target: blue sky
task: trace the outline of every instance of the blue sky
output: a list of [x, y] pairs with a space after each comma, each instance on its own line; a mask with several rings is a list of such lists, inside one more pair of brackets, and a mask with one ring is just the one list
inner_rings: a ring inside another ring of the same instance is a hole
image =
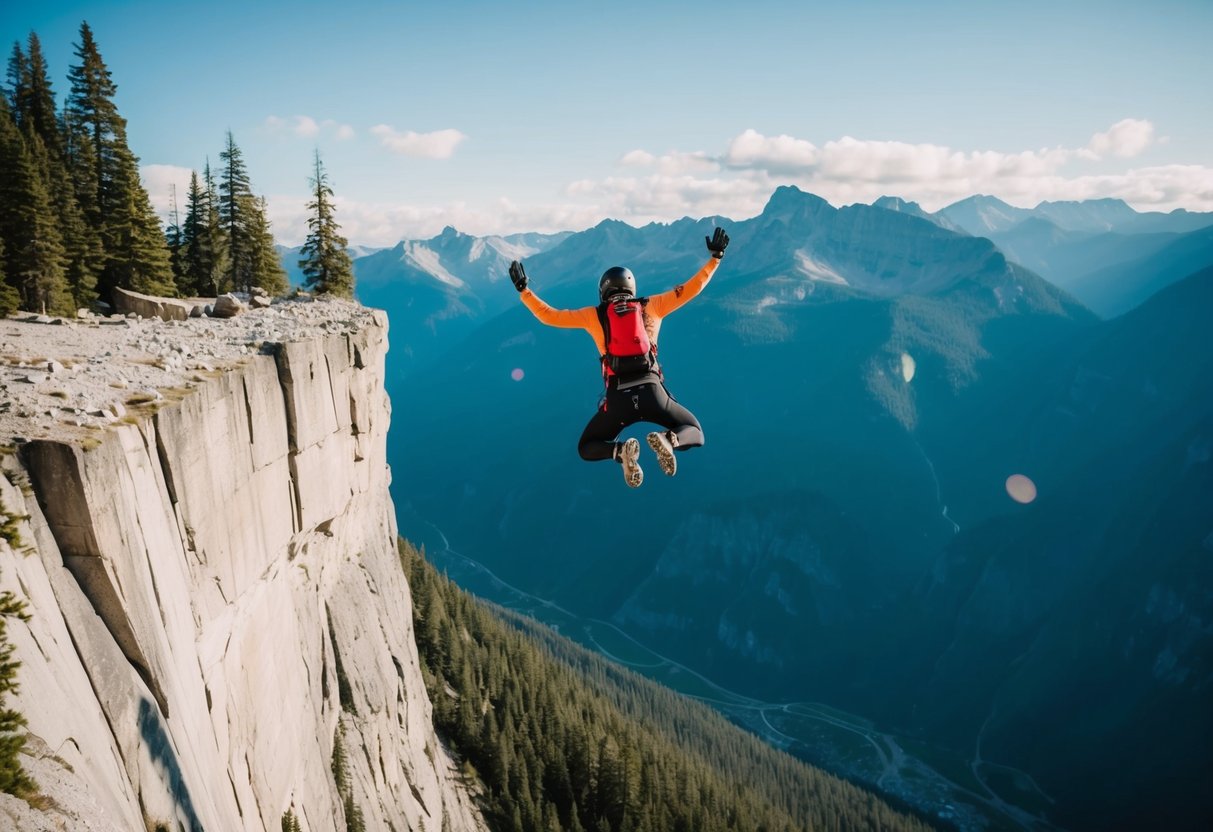
[[584, 228], [609, 215], [635, 224], [714, 214], [743, 219], [758, 212], [775, 185], [793, 183], [841, 205], [893, 193], [934, 209], [978, 191], [1029, 207], [1041, 200], [1118, 196], [1141, 210], [1213, 210], [1213, 3], [1201, 0], [1138, 3], [754, 2], [748, 4], [635, 2], [260, 3], [40, 2], [0, 7], [0, 33], [11, 43], [37, 31], [61, 98], [81, 20], [88, 20], [119, 89], [117, 101], [154, 202], [165, 208], [170, 185], [217, 156], [229, 128], [244, 151], [255, 191], [268, 197], [276, 235], [285, 243], [301, 242], [311, 153], [319, 147], [339, 198], [339, 218], [352, 242], [380, 245], [437, 233], [446, 223], [477, 234]]

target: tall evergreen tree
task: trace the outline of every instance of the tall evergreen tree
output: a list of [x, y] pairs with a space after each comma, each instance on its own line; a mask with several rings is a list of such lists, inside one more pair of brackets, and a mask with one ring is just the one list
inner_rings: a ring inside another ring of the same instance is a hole
[[5, 257], [4, 270], [10, 282], [17, 287], [23, 308], [55, 314], [65, 314], [71, 311], [71, 299], [67, 292], [63, 264], [64, 252], [57, 222], [38, 162], [40, 155], [46, 152], [36, 135], [23, 138], [13, 119], [6, 100], [0, 100], [0, 207], [0, 239], [4, 240]]
[[57, 110], [47, 65], [37, 35], [31, 31], [28, 40], [26, 92], [19, 112], [18, 123], [23, 129], [31, 130], [39, 136], [53, 159], [60, 161], [63, 155], [63, 144], [57, 117]]
[[0, 317], [6, 316], [19, 308], [21, 299], [17, 288], [8, 282], [5, 272], [4, 243], [0, 237]]
[[230, 130], [226, 133], [226, 146], [219, 156], [222, 163], [219, 185], [219, 216], [226, 234], [228, 262], [227, 282], [230, 287], [248, 293], [252, 288], [255, 266], [255, 252], [250, 230], [251, 220], [248, 211], [251, 189], [242, 154]]
[[310, 213], [308, 221], [309, 233], [302, 249], [300, 263], [308, 290], [353, 298], [354, 280], [352, 261], [348, 252], [348, 241], [339, 234], [340, 227], [335, 219], [334, 196], [318, 150], [314, 157], [314, 171], [310, 181], [313, 199], [306, 205]]
[[67, 103], [68, 127], [75, 135], [71, 137], [78, 148], [75, 160], [80, 165], [87, 165], [89, 169], [73, 171], [79, 187], [78, 196], [89, 224], [100, 232], [106, 210], [111, 207], [107, 198], [115, 150], [115, 135], [125, 132], [125, 123], [118, 114], [113, 100], [117, 88], [99, 52], [90, 28], [86, 21], [80, 27], [80, 43], [76, 45], [75, 54], [80, 63], [69, 68], [70, 91]]
[[115, 203], [105, 228], [106, 264], [101, 280], [108, 287], [119, 287], [150, 295], [172, 296], [176, 295], [165, 237], [158, 218], [138, 177], [136, 159], [126, 151], [124, 160], [119, 164], [113, 186]]
[[182, 248], [181, 267], [182, 273], [179, 288], [184, 296], [203, 296], [217, 294], [213, 267], [216, 257], [212, 244], [212, 237], [208, 222], [210, 210], [207, 192], [201, 187], [196, 171], [191, 173], [185, 219], [181, 229], [181, 240]]
[[25, 61], [24, 96], [17, 120], [27, 140], [27, 146], [33, 146], [32, 136], [37, 136], [46, 152], [37, 155], [36, 161], [46, 190], [50, 197], [57, 220], [64, 250], [64, 264], [67, 286], [76, 307], [88, 307], [96, 297], [95, 289], [97, 274], [104, 256], [100, 246], [100, 238], [88, 225], [80, 208], [75, 187], [70, 174], [64, 130], [56, 115], [56, 105], [48, 70], [37, 35], [31, 32], [28, 43], [28, 56]]
[[217, 295], [222, 288], [232, 288], [225, 285], [227, 278], [229, 250], [228, 241], [219, 210], [219, 196], [216, 182], [207, 159], [203, 174], [204, 196], [203, 227], [206, 239], [208, 277], [202, 294]]
[[15, 41], [8, 61], [6, 77], [7, 79], [6, 92], [13, 119], [20, 128], [22, 115], [28, 108], [29, 88], [29, 62], [19, 42]]
[[98, 49], [87, 22], [82, 24], [75, 54], [81, 62], [68, 70], [71, 86], [65, 123], [71, 133], [67, 144], [73, 148], [72, 175], [86, 220], [99, 235], [106, 254], [97, 287], [106, 296], [114, 286], [148, 292], [172, 294], [173, 284], [164, 237], [138, 173], [138, 160], [128, 147], [125, 121], [118, 113], [113, 99], [117, 89]]
[[246, 198], [249, 203], [246, 207], [250, 221], [250, 240], [253, 247], [253, 255], [252, 259], [256, 284], [266, 291], [271, 297], [280, 296], [286, 293], [288, 286], [287, 276], [276, 250], [268, 218], [265, 197], [255, 198], [250, 197]]

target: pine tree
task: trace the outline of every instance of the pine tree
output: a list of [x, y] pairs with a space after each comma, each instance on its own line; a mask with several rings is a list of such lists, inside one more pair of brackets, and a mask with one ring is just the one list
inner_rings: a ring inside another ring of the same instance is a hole
[[6, 100], [0, 100], [0, 207], [0, 238], [4, 241], [5, 253], [4, 270], [11, 284], [17, 287], [23, 308], [54, 314], [70, 313], [71, 299], [67, 292], [63, 264], [64, 252], [56, 218], [37, 161], [45, 151], [36, 135], [23, 139], [13, 120]]
[[0, 791], [19, 796], [35, 792], [38, 786], [21, 767], [19, 756], [25, 742], [25, 733], [21, 730], [26, 724], [25, 718], [16, 711], [3, 707], [6, 694], [18, 692], [19, 684], [16, 675], [21, 663], [11, 657], [16, 647], [8, 641], [7, 630], [8, 618], [16, 618], [23, 621], [29, 621], [25, 603], [8, 591], [0, 594]]
[[305, 276], [305, 284], [309, 290], [349, 298], [353, 298], [354, 282], [352, 262], [347, 249], [348, 241], [338, 233], [340, 228], [335, 219], [333, 200], [334, 196], [317, 149], [314, 158], [314, 174], [310, 181], [312, 188], [312, 201], [306, 206], [311, 213], [308, 221], [309, 233], [301, 252], [300, 266]]
[[247, 211], [251, 189], [242, 154], [235, 142], [232, 134], [229, 130], [226, 135], [226, 146], [219, 156], [223, 166], [220, 173], [218, 210], [221, 222], [227, 238], [228, 264], [227, 283], [231, 288], [249, 293], [252, 287], [255, 264], [254, 259], [255, 255], [250, 226], [251, 220]]
[[28, 50], [26, 62], [27, 72], [24, 100], [18, 109], [18, 125], [24, 129], [31, 130], [39, 136], [53, 159], [61, 160], [63, 155], [62, 138], [57, 118], [54, 96], [47, 66], [37, 34], [31, 32], [28, 39]]
[[107, 249], [106, 266], [101, 279], [108, 287], [119, 287], [150, 295], [172, 296], [176, 294], [165, 237], [158, 218], [139, 179], [135, 159], [126, 150], [114, 181], [114, 204], [103, 237]]
[[3, 239], [0, 237], [0, 317], [4, 317], [19, 308], [21, 299], [18, 290], [6, 278], [4, 266], [4, 248]]
[[128, 147], [125, 120], [118, 113], [113, 100], [117, 88], [102, 59], [87, 23], [82, 23], [76, 53], [81, 63], [69, 68], [71, 87], [64, 121], [68, 134], [65, 142], [71, 149], [69, 160], [78, 198], [86, 220], [99, 237], [105, 253], [97, 286], [102, 295], [108, 295], [115, 286], [155, 294], [172, 294], [174, 289], [165, 240], [147, 194], [138, 176], [138, 159]]
[[19, 41], [14, 41], [7, 67], [5, 92], [12, 116], [15, 123], [20, 127], [20, 115], [28, 98], [28, 80], [29, 70], [28, 61]]
[[[96, 297], [95, 289], [97, 272], [103, 257], [98, 236], [89, 227], [79, 206], [76, 191], [69, 169], [64, 127], [56, 117], [56, 105], [47, 67], [37, 35], [31, 32], [28, 43], [28, 57], [23, 59], [20, 109], [15, 115], [29, 148], [37, 147], [32, 137], [37, 136], [45, 153], [37, 152], [34, 159], [52, 204], [64, 250], [64, 265], [66, 282], [75, 308], [88, 307]], [[19, 48], [14, 48], [14, 63], [19, 60]]]
[[276, 250], [267, 214], [265, 198], [246, 197], [247, 203], [246, 208], [249, 219], [250, 240], [253, 250], [252, 259], [256, 285], [262, 288], [272, 297], [280, 296], [286, 293], [288, 286], [287, 276]]
[[69, 140], [76, 148], [74, 159], [78, 167], [72, 173], [78, 187], [78, 196], [87, 220], [101, 234], [106, 210], [110, 207], [107, 197], [115, 149], [115, 135], [125, 132], [125, 123], [118, 114], [113, 100], [117, 88], [99, 53], [90, 28], [85, 21], [80, 28], [80, 42], [74, 51], [81, 64], [69, 67], [70, 90], [67, 105]]
[[[217, 215], [212, 203], [213, 187], [202, 187], [196, 172], [192, 172], [185, 219], [181, 229], [181, 277], [179, 288], [183, 295], [213, 297], [217, 295], [222, 272], [222, 247]], [[206, 177], [209, 182], [209, 164]]]
[[211, 290], [209, 269], [206, 264], [207, 259], [205, 226], [207, 209], [204, 191], [200, 185], [196, 171], [191, 171], [191, 177], [186, 199], [186, 212], [184, 221], [180, 229], [180, 261], [181, 275], [178, 285], [181, 296], [198, 296], [206, 294]]
[[229, 242], [222, 220], [219, 207], [219, 195], [217, 183], [211, 171], [208, 158], [204, 167], [204, 182], [206, 190], [207, 206], [206, 223], [214, 258], [211, 264], [212, 274], [211, 281], [217, 293], [226, 280], [230, 250]]

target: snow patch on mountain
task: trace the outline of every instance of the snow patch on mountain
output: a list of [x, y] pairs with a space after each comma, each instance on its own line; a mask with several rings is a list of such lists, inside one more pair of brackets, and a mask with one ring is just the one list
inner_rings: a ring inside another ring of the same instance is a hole
[[812, 280], [844, 285], [849, 285], [847, 280], [828, 265], [814, 259], [807, 251], [801, 249], [794, 252], [797, 270], [802, 274]]
[[442, 264], [438, 254], [421, 243], [412, 242], [404, 244], [404, 252], [402, 259], [411, 263], [420, 270], [434, 277], [445, 284], [458, 288], [466, 286], [465, 282], [448, 271]]

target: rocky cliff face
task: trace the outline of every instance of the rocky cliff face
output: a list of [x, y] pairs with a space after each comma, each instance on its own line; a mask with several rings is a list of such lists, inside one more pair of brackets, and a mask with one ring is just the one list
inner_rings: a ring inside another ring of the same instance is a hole
[[[0, 804], [0, 826], [16, 828], [278, 830], [287, 811], [307, 830], [342, 829], [355, 811], [370, 829], [478, 829], [484, 826], [434, 732], [413, 636], [410, 591], [399, 565], [385, 445], [391, 407], [384, 389], [387, 317], [341, 304], [320, 327], [225, 363], [216, 351], [217, 370], [196, 374], [180, 389], [103, 427], [46, 428], [8, 447], [0, 489], [4, 513], [21, 517], [18, 542], [0, 541], [0, 586], [29, 601], [30, 622], [10, 620], [8, 631], [21, 663], [19, 694], [7, 704], [25, 714], [31, 736], [24, 762], [46, 795], [37, 811], [10, 797]], [[288, 321], [290, 312], [263, 310]]]

